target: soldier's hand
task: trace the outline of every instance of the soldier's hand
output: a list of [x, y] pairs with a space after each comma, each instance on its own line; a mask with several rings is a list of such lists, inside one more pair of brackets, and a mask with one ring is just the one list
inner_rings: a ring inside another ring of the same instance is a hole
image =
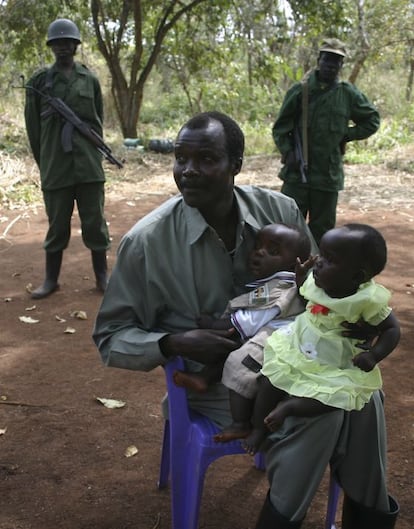
[[298, 167], [298, 164], [296, 160], [295, 154], [293, 150], [286, 152], [282, 157], [282, 163], [288, 166], [289, 167], [294, 169]]

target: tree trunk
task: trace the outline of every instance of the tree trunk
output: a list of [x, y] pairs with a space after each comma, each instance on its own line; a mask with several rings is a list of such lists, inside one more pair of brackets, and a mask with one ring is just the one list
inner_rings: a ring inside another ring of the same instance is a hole
[[409, 102], [411, 101], [413, 83], [414, 79], [414, 63], [413, 48], [414, 42], [410, 40], [409, 53], [409, 72], [406, 89], [406, 101]]
[[355, 84], [357, 78], [369, 54], [370, 46], [367, 33], [365, 27], [365, 19], [364, 0], [358, 0], [357, 6], [358, 12], [358, 34], [359, 48], [357, 52], [355, 61], [350, 75], [348, 79], [350, 83]]
[[[119, 13], [111, 20], [107, 12], [112, 6], [102, 0], [91, 0], [91, 7], [92, 18], [99, 50], [102, 54], [109, 68], [112, 78], [111, 92], [114, 98], [115, 107], [120, 123], [123, 137], [137, 138], [137, 125], [142, 104], [144, 87], [160, 53], [165, 37], [181, 17], [188, 13], [201, 3], [208, 3], [208, 0], [192, 0], [187, 3], [183, 3], [178, 0], [171, 0], [159, 8], [155, 22], [153, 26], [154, 32], [149, 40], [143, 33], [144, 18], [148, 13], [143, 14], [144, 9], [141, 0], [119, 0]], [[129, 68], [128, 75], [128, 82], [123, 69], [126, 55], [128, 58]], [[151, 49], [144, 62], [144, 47]], [[133, 38], [126, 35], [133, 27]]]

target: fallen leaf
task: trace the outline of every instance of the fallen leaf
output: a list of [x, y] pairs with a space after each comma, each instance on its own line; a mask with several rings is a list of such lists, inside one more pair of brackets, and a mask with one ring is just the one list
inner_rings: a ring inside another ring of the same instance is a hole
[[33, 290], [33, 286], [32, 283], [28, 283], [25, 288], [28, 293], [31, 294]]
[[95, 399], [100, 402], [106, 407], [112, 409], [125, 407], [126, 403], [120, 400], [103, 398], [98, 397]]
[[32, 324], [37, 323], [41, 320], [37, 320], [30, 317], [24, 316], [19, 316], [19, 320], [25, 323]]
[[75, 311], [71, 313], [71, 316], [75, 318], [83, 320], [87, 320], [87, 315], [85, 311], [84, 311], [78, 310], [80, 311]]
[[72, 334], [76, 333], [76, 330], [74, 328], [68, 327], [64, 330], [64, 333], [68, 334]]
[[36, 309], [36, 305], [34, 305], [30, 307], [26, 307], [25, 310], [27, 311], [31, 311]]
[[5, 401], [7, 400], [7, 396], [5, 395], [1, 395], [0, 398], [0, 400]]
[[5, 428], [0, 428], [0, 435], [4, 435], [6, 433], [7, 429], [7, 427]]
[[4, 302], [11, 302], [12, 300], [12, 298], [10, 297], [6, 297], [5, 299], [4, 297]]
[[131, 445], [127, 447], [125, 451], [125, 456], [127, 457], [131, 457], [137, 454], [138, 452], [137, 446]]
[[55, 319], [61, 323], [66, 322], [66, 320], [57, 315], [55, 315]]

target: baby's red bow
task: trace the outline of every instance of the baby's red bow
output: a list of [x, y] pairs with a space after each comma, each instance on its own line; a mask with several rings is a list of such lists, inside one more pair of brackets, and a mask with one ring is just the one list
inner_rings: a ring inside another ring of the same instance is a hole
[[319, 304], [315, 304], [313, 305], [312, 305], [310, 310], [312, 314], [321, 314], [325, 315], [329, 313], [329, 308]]

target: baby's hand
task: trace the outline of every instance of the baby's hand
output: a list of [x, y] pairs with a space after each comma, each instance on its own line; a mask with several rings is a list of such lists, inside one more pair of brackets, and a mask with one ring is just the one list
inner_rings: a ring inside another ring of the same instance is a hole
[[352, 361], [355, 366], [366, 372], [372, 371], [377, 363], [375, 356], [371, 351], [364, 351], [355, 356]]
[[297, 257], [296, 262], [295, 269], [296, 279], [296, 283], [298, 287], [302, 286], [310, 269], [313, 267], [318, 257], [319, 256], [311, 256], [307, 260], [302, 263], [299, 257]]

